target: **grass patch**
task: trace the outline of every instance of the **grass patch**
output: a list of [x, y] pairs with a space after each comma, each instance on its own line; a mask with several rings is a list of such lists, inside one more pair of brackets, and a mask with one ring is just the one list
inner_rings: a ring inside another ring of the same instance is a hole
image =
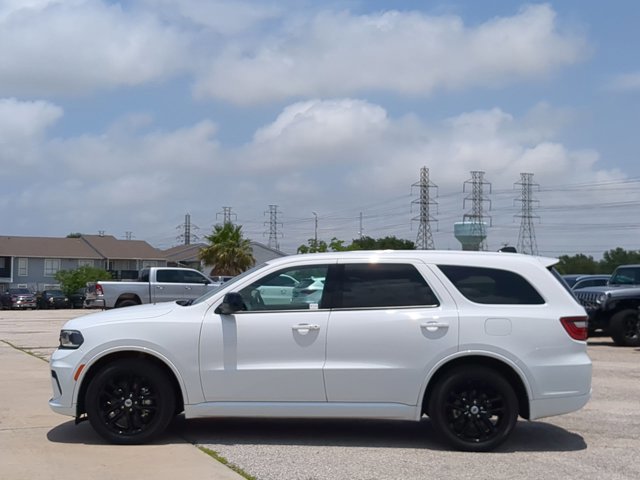
[[1, 342], [17, 350], [32, 356], [46, 362], [48, 362], [48, 356], [43, 355], [23, 347], [20, 347], [11, 343], [11, 342], [4, 340], [0, 340], [0, 342]]
[[224, 457], [212, 450], [205, 447], [197, 446], [197, 448], [203, 452], [229, 468], [235, 472], [242, 476], [248, 480], [257, 480], [256, 477], [249, 474], [237, 466], [230, 462]]

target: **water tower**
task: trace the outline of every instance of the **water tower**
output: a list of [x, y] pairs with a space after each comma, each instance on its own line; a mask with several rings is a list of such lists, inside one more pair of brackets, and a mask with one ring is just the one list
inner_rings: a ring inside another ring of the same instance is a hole
[[471, 200], [472, 204], [471, 211], [463, 215], [463, 221], [454, 224], [454, 236], [461, 242], [463, 250], [486, 250], [487, 225], [484, 221], [484, 218], [492, 218], [484, 214], [483, 203], [489, 203], [489, 209], [492, 202], [484, 195], [484, 190], [485, 186], [489, 186], [489, 192], [491, 192], [491, 184], [485, 181], [483, 171], [471, 171], [472, 178], [464, 183], [463, 191], [466, 191], [467, 185], [471, 185], [472, 190], [471, 194], [465, 197], [463, 206], [466, 207], [466, 202]]
[[456, 238], [462, 244], [462, 250], [475, 251], [480, 250], [483, 242], [486, 238], [486, 223], [482, 222], [456, 222], [454, 225], [454, 235]]

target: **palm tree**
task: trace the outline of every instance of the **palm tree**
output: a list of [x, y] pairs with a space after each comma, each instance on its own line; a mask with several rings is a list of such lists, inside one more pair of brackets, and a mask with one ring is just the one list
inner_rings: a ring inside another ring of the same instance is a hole
[[214, 266], [212, 270], [211, 274], [216, 275], [238, 275], [255, 264], [255, 261], [249, 239], [244, 239], [241, 231], [242, 227], [229, 223], [222, 225], [215, 225], [212, 234], [204, 238], [211, 244], [201, 249], [199, 253], [199, 258], [207, 264]]

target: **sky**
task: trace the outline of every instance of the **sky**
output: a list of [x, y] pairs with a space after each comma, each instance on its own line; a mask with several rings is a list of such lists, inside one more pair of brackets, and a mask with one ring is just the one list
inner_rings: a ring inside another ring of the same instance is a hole
[[203, 240], [227, 213], [248, 238], [293, 253], [310, 238], [351, 240], [361, 235], [417, 240], [420, 171], [428, 168], [430, 229], [436, 249], [459, 249], [452, 226], [472, 211], [472, 172], [484, 172], [482, 211], [488, 226], [487, 249], [519, 244], [523, 211], [521, 173], [532, 174], [527, 216], [540, 254], [549, 256], [582, 253], [598, 258], [612, 248], [640, 249], [640, 161], [640, 28], [640, 3], [633, 0], [571, 0], [525, 3], [507, 0], [396, 1], [102, 0], [0, 0], [0, 235], [61, 237], [76, 232], [145, 240], [161, 250], [183, 243], [185, 217], [189, 213], [194, 241]]

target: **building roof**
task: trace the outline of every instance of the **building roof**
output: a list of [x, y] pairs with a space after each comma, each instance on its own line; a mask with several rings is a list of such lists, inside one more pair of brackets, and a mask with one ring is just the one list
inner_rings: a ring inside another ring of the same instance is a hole
[[153, 247], [145, 241], [137, 240], [122, 240], [110, 235], [81, 235], [83, 240], [104, 258], [111, 259], [135, 259], [158, 260], [165, 260], [165, 256], [163, 252]]
[[100, 254], [80, 238], [27, 237], [17, 236], [0, 236], [0, 256], [51, 258], [97, 259], [103, 258]]
[[88, 235], [82, 235], [81, 237], [75, 238], [0, 236], [0, 256], [43, 258], [97, 259], [146, 260], [165, 260], [164, 254], [144, 241], [132, 240], [119, 240], [112, 236]]
[[180, 245], [167, 249], [162, 252], [168, 262], [191, 262], [200, 260], [198, 256], [200, 249], [206, 247], [207, 245], [203, 243], [194, 243], [196, 244]]

